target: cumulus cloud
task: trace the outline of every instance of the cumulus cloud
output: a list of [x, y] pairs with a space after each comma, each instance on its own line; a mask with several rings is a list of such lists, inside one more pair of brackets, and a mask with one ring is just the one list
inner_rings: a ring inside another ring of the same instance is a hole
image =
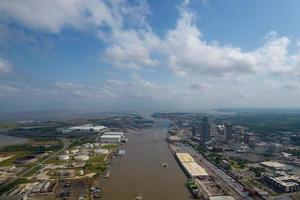
[[[10, 1], [0, 0], [0, 15], [4, 21], [13, 20], [28, 28], [59, 34], [65, 29], [70, 28], [81, 31], [90, 31], [98, 37], [104, 44], [104, 48], [101, 52], [100, 58], [115, 67], [125, 69], [157, 68], [167, 66], [176, 77], [173, 85], [169, 86], [162, 80], [158, 83], [148, 81], [135, 75], [132, 80], [126, 81], [111, 79], [95, 84], [83, 84], [72, 82], [58, 82], [45, 88], [33, 87], [14, 90], [13, 86], [5, 85], [0, 87], [0, 93], [18, 93], [25, 89], [34, 95], [58, 97], [67, 97], [71, 101], [75, 99], [95, 100], [102, 103], [129, 102], [143, 101], [146, 105], [151, 102], [168, 105], [175, 104], [173, 108], [184, 107], [182, 108], [205, 106], [213, 107], [218, 106], [227, 106], [270, 105], [271, 100], [276, 99], [276, 105], [284, 105], [284, 101], [292, 105], [298, 105], [296, 92], [300, 87], [300, 82], [296, 79], [300, 74], [300, 48], [299, 41], [294, 42], [291, 38], [278, 35], [274, 30], [267, 34], [262, 45], [254, 49], [245, 51], [242, 48], [216, 42], [207, 42], [204, 38], [200, 29], [196, 24], [197, 16], [189, 8], [189, 0], [185, 0], [178, 8], [179, 17], [173, 28], [166, 31], [163, 36], [158, 36], [148, 23], [145, 16], [150, 13], [147, 1], [128, 2], [124, 0], [74, 0], [64, 1], [60, 0], [46, 1], [31, 0], [25, 1]], [[0, 73], [8, 73], [11, 69], [10, 64], [6, 61], [0, 59]], [[284, 96], [282, 91], [288, 91]], [[291, 51], [291, 45], [295, 50]]]
[[99, 26], [113, 23], [112, 17], [110, 11], [103, 1], [91, 0], [73, 0], [63, 1], [59, 0], [45, 1], [34, 0], [22, 1], [14, 0], [10, 1], [0, 0], [0, 13], [2, 17], [5, 17], [16, 21], [23, 25], [36, 29], [48, 31], [56, 33], [66, 26], [71, 26], [80, 29], [90, 25]]
[[74, 0], [64, 1], [60, 0], [46, 1], [32, 0], [26, 1], [10, 1], [0, 0], [0, 14], [3, 18], [15, 20], [21, 24], [36, 30], [48, 31], [54, 33], [58, 33], [67, 28], [74, 28], [83, 31], [92, 29], [101, 40], [107, 44], [107, 48], [102, 53], [101, 59], [103, 59], [114, 66], [120, 68], [127, 68], [136, 69], [144, 67], [152, 67], [158, 65], [158, 61], [155, 57], [154, 52], [157, 48], [159, 40], [157, 36], [153, 34], [150, 27], [144, 19], [149, 11], [148, 5], [146, 1], [139, 1], [132, 3], [122, 0], [111, 1], [105, 0]]
[[209, 43], [204, 40], [200, 31], [195, 22], [196, 17], [193, 13], [188, 11], [185, 2], [179, 9], [180, 15], [175, 28], [169, 31], [164, 44], [169, 65], [173, 72], [179, 76], [195, 76], [208, 75], [212, 76], [241, 75], [248, 75], [260, 73], [295, 73], [299, 67], [300, 55], [299, 51], [293, 54], [288, 51], [288, 47], [291, 42], [289, 38], [284, 36], [280, 38], [273, 30], [267, 35], [265, 44], [263, 46], [248, 52], [244, 51], [240, 48], [227, 45], [222, 45], [215, 43]]
[[1, 59], [0, 60], [0, 74], [8, 73], [11, 72], [11, 66], [9, 62], [5, 60]]

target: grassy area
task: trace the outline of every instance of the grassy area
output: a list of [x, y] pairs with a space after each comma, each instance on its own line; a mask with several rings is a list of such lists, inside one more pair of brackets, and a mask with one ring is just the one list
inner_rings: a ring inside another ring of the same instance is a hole
[[21, 178], [17, 180], [16, 181], [11, 183], [12, 184], [9, 184], [5, 187], [0, 190], [0, 195], [1, 195], [9, 191], [17, 186], [21, 184], [24, 184], [30, 182], [28, 179], [24, 178]]
[[30, 171], [23, 176], [25, 177], [30, 177], [34, 175], [40, 168], [41, 170], [41, 166], [37, 166], [35, 167]]
[[291, 198], [295, 200], [299, 200], [300, 198], [300, 192], [298, 192], [296, 193], [292, 195], [291, 194]]
[[111, 150], [117, 147], [117, 145], [115, 144], [107, 144], [102, 146], [101, 147], [101, 148]]
[[10, 158], [1, 162], [0, 161], [0, 166], [8, 166], [15, 165], [13, 162], [17, 159], [24, 156], [30, 155], [30, 153], [25, 151], [26, 152], [13, 152], [11, 153], [15, 155]]
[[105, 156], [103, 155], [97, 155], [92, 157], [91, 157], [89, 161], [87, 163], [85, 169], [86, 170], [90, 172], [94, 172], [96, 173], [105, 171], [107, 167], [107, 162], [105, 160]]

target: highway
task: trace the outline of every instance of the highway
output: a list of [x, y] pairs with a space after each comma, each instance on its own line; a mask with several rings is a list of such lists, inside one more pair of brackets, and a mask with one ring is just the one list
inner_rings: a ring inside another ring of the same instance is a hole
[[243, 191], [243, 186], [227, 174], [226, 172], [219, 168], [207, 159], [200, 153], [193, 148], [193, 147], [189, 145], [181, 144], [181, 147], [193, 157], [198, 164], [202, 166], [207, 170], [209, 174], [213, 176], [219, 184], [229, 192], [231, 193], [231, 195], [237, 199], [246, 200], [252, 200], [254, 199], [249, 196], [248, 197], [248, 193]]

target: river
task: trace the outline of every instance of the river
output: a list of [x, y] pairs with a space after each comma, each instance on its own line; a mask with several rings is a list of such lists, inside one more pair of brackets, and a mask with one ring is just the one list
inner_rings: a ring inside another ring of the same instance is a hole
[[6, 146], [16, 144], [21, 144], [26, 142], [28, 140], [23, 138], [11, 136], [0, 134], [0, 148]]
[[[168, 127], [170, 121], [164, 120], [157, 120], [151, 128], [140, 131], [130, 131], [127, 135], [129, 141], [119, 148], [126, 150], [126, 155], [112, 161], [110, 169], [112, 173], [109, 179], [102, 178], [98, 179], [103, 190], [103, 200], [132, 200], [139, 195], [143, 197], [143, 200], [184, 200], [191, 199], [191, 196], [188, 190], [185, 186], [186, 176], [178, 165], [175, 159], [171, 153], [165, 140]], [[167, 162], [169, 167], [165, 168], [162, 167], [162, 162]]]

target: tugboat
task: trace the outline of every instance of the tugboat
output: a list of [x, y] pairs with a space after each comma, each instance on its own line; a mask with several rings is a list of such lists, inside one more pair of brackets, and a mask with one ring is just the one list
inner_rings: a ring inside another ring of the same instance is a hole
[[167, 168], [168, 166], [167, 162], [163, 162], [162, 165], [164, 168]]
[[190, 191], [194, 197], [194, 198], [199, 199], [200, 199], [201, 195], [200, 197], [200, 192], [198, 186], [193, 179], [188, 179], [186, 183], [187, 186]]
[[104, 176], [104, 178], [109, 178], [111, 174], [111, 171], [107, 171]]

